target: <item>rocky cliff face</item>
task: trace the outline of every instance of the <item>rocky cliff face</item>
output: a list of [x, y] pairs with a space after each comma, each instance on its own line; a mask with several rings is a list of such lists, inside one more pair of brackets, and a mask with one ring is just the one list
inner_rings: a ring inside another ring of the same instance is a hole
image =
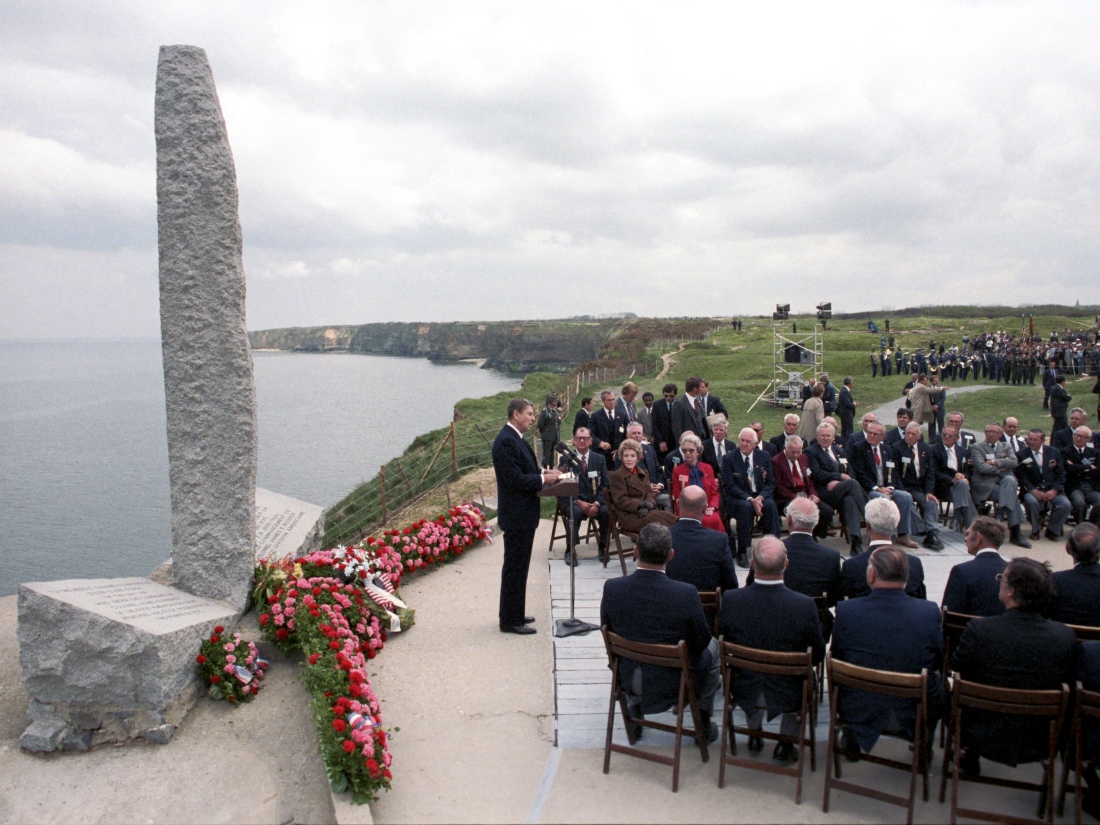
[[421, 357], [443, 361], [484, 358], [486, 367], [504, 371], [565, 370], [585, 361], [595, 360], [609, 339], [624, 324], [621, 319], [592, 321], [535, 321], [432, 323], [382, 323], [348, 326], [294, 328], [256, 331], [248, 334], [253, 349], [319, 352], [338, 351]]

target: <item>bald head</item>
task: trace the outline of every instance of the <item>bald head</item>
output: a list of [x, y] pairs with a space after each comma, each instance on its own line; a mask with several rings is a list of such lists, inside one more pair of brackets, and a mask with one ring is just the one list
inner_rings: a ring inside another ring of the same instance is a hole
[[785, 546], [777, 537], [769, 535], [761, 538], [753, 549], [751, 562], [755, 578], [763, 580], [781, 580], [787, 565], [787, 558]]
[[701, 521], [705, 510], [707, 506], [707, 495], [705, 490], [697, 486], [689, 486], [684, 488], [679, 500], [680, 504], [680, 512], [682, 516], [696, 519]]

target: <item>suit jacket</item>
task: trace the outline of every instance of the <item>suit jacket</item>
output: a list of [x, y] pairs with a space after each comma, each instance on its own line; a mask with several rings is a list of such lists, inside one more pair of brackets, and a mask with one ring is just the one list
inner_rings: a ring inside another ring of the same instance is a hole
[[[774, 451], [771, 455], [775, 455], [783, 452], [786, 444], [787, 434], [782, 432], [767, 441], [774, 447]], [[792, 435], [798, 435], [797, 431]], [[764, 445], [757, 445], [761, 447]]]
[[[989, 443], [984, 439], [974, 443], [970, 449], [972, 466], [971, 479], [971, 495], [976, 504], [988, 499], [993, 489], [1002, 477], [1014, 472], [1018, 461], [1015, 453], [1006, 442]], [[995, 459], [993, 464], [987, 463], [990, 458]]]
[[[588, 470], [587, 474], [583, 474], [577, 471], [578, 488], [577, 499], [585, 502], [596, 503], [606, 507], [606, 500], [604, 492], [610, 485], [606, 462], [603, 456], [593, 449], [588, 452], [586, 459]], [[563, 470], [575, 470], [564, 458], [558, 467]], [[595, 479], [591, 478], [591, 473], [596, 473]]]
[[850, 390], [847, 386], [842, 386], [838, 395], [836, 411], [842, 422], [853, 422], [856, 410], [855, 403]]
[[[1079, 644], [1079, 661], [1077, 678], [1086, 690], [1095, 691], [1100, 691], [1100, 641], [1086, 641]], [[1084, 754], [1085, 758], [1095, 760], [1100, 753], [1100, 727], [1094, 726], [1086, 729], [1085, 749]]]
[[[874, 460], [872, 446], [865, 440], [854, 445], [849, 451], [850, 467], [850, 473], [858, 482], [865, 491], [869, 492], [877, 486], [876, 464]], [[890, 487], [901, 487], [900, 474], [900, 468], [893, 450], [880, 443], [880, 455], [882, 463], [883, 486]]]
[[642, 403], [639, 401], [633, 402], [635, 405], [633, 418], [631, 415], [629, 406], [622, 396], [617, 396], [615, 403], [615, 411], [616, 417], [623, 419], [628, 423], [637, 420], [637, 406]]
[[681, 435], [686, 431], [693, 431], [702, 441], [706, 439], [709, 435], [704, 416], [695, 410], [694, 403], [695, 399], [686, 394], [675, 399], [671, 413], [671, 425], [673, 441], [678, 448]]
[[795, 592], [811, 597], [826, 595], [828, 607], [834, 607], [842, 595], [841, 582], [841, 557], [838, 551], [817, 542], [809, 533], [793, 532], [783, 542], [787, 550], [789, 565], [784, 576], [785, 585]]
[[721, 478], [723, 497], [726, 502], [728, 513], [732, 514], [732, 502], [745, 501], [757, 495], [762, 495], [765, 499], [773, 497], [775, 489], [775, 482], [769, 457], [759, 448], [755, 448], [751, 455], [753, 474], [757, 491], [753, 493], [747, 472], [748, 468], [740, 449], [727, 453], [722, 464]]
[[[704, 405], [705, 403], [704, 416], [708, 416], [715, 413], [719, 413], [725, 416], [729, 420], [729, 415], [727, 410], [720, 398], [712, 394], [708, 394], [705, 398]], [[701, 396], [700, 400], [704, 400]]]
[[[726, 640], [743, 646], [775, 652], [804, 652], [810, 648], [815, 665], [824, 658], [825, 644], [816, 607], [812, 599], [789, 589], [783, 584], [765, 584], [757, 583], [740, 590], [723, 594], [719, 623], [720, 633]], [[763, 690], [769, 720], [783, 712], [797, 712], [801, 706], [801, 680], [795, 677], [769, 675], [741, 669], [734, 670], [731, 690], [732, 699], [748, 713], [754, 712], [759, 695]]]
[[772, 470], [775, 480], [776, 487], [773, 496], [777, 506], [781, 509], [788, 503], [800, 494], [805, 494], [809, 496], [817, 495], [808, 457], [804, 454], [798, 456], [798, 466], [801, 470], [803, 484], [799, 487], [796, 482], [796, 476], [792, 473], [789, 461], [785, 453], [779, 453], [771, 459]]
[[822, 399], [825, 415], [832, 415], [837, 409], [837, 396], [836, 387], [831, 382], [826, 384]]
[[[703, 686], [710, 657], [704, 656], [712, 636], [697, 589], [686, 583], [672, 580], [663, 572], [647, 569], [637, 569], [632, 575], [606, 580], [600, 609], [601, 623], [617, 634], [631, 641], [655, 644], [677, 644], [685, 640], [692, 663], [696, 685]], [[650, 665], [641, 665], [643, 676], [642, 713], [657, 713], [675, 705], [678, 699], [679, 674], [669, 669]], [[622, 685], [629, 687], [634, 671], [638, 666], [634, 661], [622, 660], [619, 675]]]
[[1068, 449], [1073, 449], [1073, 428], [1059, 430], [1052, 435], [1050, 445], [1059, 450], [1059, 452], [1064, 454]]
[[1052, 619], [1068, 624], [1100, 627], [1100, 564], [1076, 564], [1072, 569], [1053, 573], [1052, 578], [1056, 594], [1051, 615]]
[[[863, 598], [838, 603], [831, 647], [833, 658], [859, 666], [910, 674], [928, 669], [930, 714], [933, 719], [939, 716], [945, 700], [945, 693], [939, 671], [944, 653], [940, 610], [931, 602], [908, 598], [902, 590], [878, 588]], [[841, 687], [839, 698], [839, 713], [845, 724], [849, 725], [863, 751], [871, 750], [893, 711], [903, 729], [912, 738], [915, 726], [916, 705], [911, 701]]]
[[650, 482], [656, 484], [665, 484], [667, 491], [667, 482], [665, 476], [663, 467], [659, 461], [655, 449], [649, 444], [642, 444], [643, 456], [640, 457], [640, 463], [646, 471], [649, 476]]
[[969, 449], [962, 446], [961, 442], [955, 444], [952, 448], [958, 469], [954, 470], [949, 466], [947, 449], [941, 441], [932, 446], [935, 480], [935, 489], [937, 497], [942, 499], [949, 496], [951, 486], [954, 482], [955, 472], [960, 472], [969, 478], [971, 469]]
[[[1058, 689], [1063, 683], [1072, 684], [1076, 674], [1077, 640], [1074, 632], [1063, 624], [1045, 619], [1035, 612], [1010, 609], [1000, 616], [972, 620], [966, 627], [952, 656], [952, 668], [965, 679], [987, 685], [1023, 689]], [[1012, 766], [1045, 758], [1048, 748], [1049, 726], [1045, 720], [1033, 720], [971, 709], [963, 718], [962, 745], [974, 749], [982, 756]]]
[[668, 450], [675, 449], [677, 445], [673, 437], [671, 405], [663, 398], [655, 401], [652, 413], [652, 420], [653, 434], [652, 441], [657, 447], [662, 442], [666, 443]]
[[626, 418], [620, 416], [614, 411], [610, 413], [602, 407], [591, 415], [590, 429], [593, 439], [593, 446], [595, 450], [600, 442], [607, 442], [612, 446], [610, 451], [599, 451], [606, 459], [610, 460], [612, 451], [619, 449], [618, 447], [625, 438], [625, 429], [628, 422]]
[[[851, 476], [846, 463], [841, 460], [847, 457], [844, 449], [835, 442], [827, 452], [821, 445], [816, 443], [806, 448], [803, 454], [808, 457], [812, 474], [816, 487], [820, 487], [818, 494], [833, 481], [842, 481], [841, 476], [844, 472]], [[835, 458], [835, 462], [829, 459], [829, 454]]]
[[996, 552], [982, 550], [971, 560], [951, 567], [942, 602], [944, 607], [953, 612], [985, 617], [1004, 614], [1005, 608], [999, 597], [999, 584], [996, 579], [997, 575], [1003, 572], [1008, 562]]
[[511, 426], [505, 425], [497, 435], [492, 448], [492, 454], [498, 493], [498, 525], [503, 532], [536, 530], [539, 522], [541, 506], [537, 493], [543, 486], [541, 470], [533, 449]]
[[644, 403], [636, 409], [636, 420], [643, 425], [643, 433], [648, 441], [653, 443], [652, 410], [645, 408]]
[[[935, 470], [931, 447], [927, 444], [919, 441], [911, 447], [903, 440], [895, 449], [901, 483], [902, 488], [914, 495], [927, 495], [933, 493], [935, 484]], [[919, 459], [919, 474], [914, 468], [915, 452]]]
[[910, 402], [914, 420], [923, 424], [930, 423], [935, 416], [932, 407], [934, 403], [933, 396], [935, 390], [926, 383], [918, 383], [909, 390], [908, 397]]
[[[710, 465], [714, 471], [716, 478], [721, 476], [721, 465], [717, 455], [714, 437], [704, 440], [703, 446], [702, 461]], [[724, 442], [725, 454], [738, 450], [738, 444], [727, 438]]]
[[1087, 490], [1100, 491], [1100, 452], [1090, 444], [1084, 448], [1083, 453], [1078, 451], [1076, 447], [1070, 447], [1062, 456], [1065, 464], [1066, 476], [1066, 489], [1067, 495], [1081, 488]]
[[1056, 420], [1060, 419], [1065, 420], [1067, 413], [1069, 404], [1072, 398], [1061, 384], [1056, 383], [1050, 388], [1049, 407], [1052, 418]]
[[1033, 460], [1032, 450], [1026, 446], [1017, 453], [1018, 464], [1015, 471], [1022, 493], [1027, 493], [1037, 489], [1044, 492], [1052, 489], [1062, 493], [1065, 489], [1066, 471], [1059, 449], [1048, 446], [1042, 446], [1037, 457], [1039, 461]]
[[[852, 600], [869, 595], [872, 591], [866, 580], [866, 572], [871, 553], [878, 545], [872, 544], [860, 553], [845, 560], [841, 574], [841, 588], [845, 598]], [[909, 577], [905, 591], [909, 596], [919, 599], [926, 599], [926, 587], [924, 581], [923, 566], [918, 556], [910, 554], [908, 558], [909, 566]]]
[[672, 579], [691, 584], [699, 590], [713, 591], [720, 587], [724, 591], [739, 588], [733, 560], [726, 536], [719, 532], [706, 528], [698, 520], [681, 518], [669, 528], [672, 538], [672, 544], [675, 554], [666, 567], [667, 575]]
[[590, 428], [590, 413], [582, 407], [577, 412], [574, 419], [573, 428], [572, 427], [574, 433], [580, 428]]

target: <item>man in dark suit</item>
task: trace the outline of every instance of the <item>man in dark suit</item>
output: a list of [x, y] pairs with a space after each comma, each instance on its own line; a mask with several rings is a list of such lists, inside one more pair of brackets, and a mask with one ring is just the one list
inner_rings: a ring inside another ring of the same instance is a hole
[[593, 398], [585, 396], [581, 400], [581, 405], [576, 414], [572, 428], [574, 433], [581, 427], [590, 429], [590, 421], [594, 403]]
[[1044, 446], [1044, 431], [1033, 428], [1027, 435], [1026, 445], [1017, 452], [1018, 465], [1015, 471], [1019, 484], [1022, 500], [1032, 528], [1031, 539], [1038, 539], [1040, 535], [1040, 515], [1045, 504], [1050, 506], [1050, 515], [1046, 531], [1046, 539], [1057, 541], [1071, 509], [1071, 504], [1064, 492], [1066, 477], [1065, 467], [1059, 450], [1049, 446]]
[[[944, 649], [939, 608], [931, 602], [906, 597], [905, 590], [910, 573], [909, 564], [916, 559], [895, 546], [883, 546], [872, 551], [866, 575], [871, 592], [865, 597], [838, 603], [831, 650], [834, 658], [859, 666], [910, 674], [928, 670], [928, 732], [932, 731], [942, 712], [946, 698], [940, 673]], [[916, 707], [913, 701], [873, 694], [842, 687], [838, 699], [838, 713], [844, 725], [843, 749], [850, 753], [858, 748], [869, 753], [882, 733], [895, 734], [912, 741], [915, 735]], [[884, 506], [877, 501], [868, 504], [868, 516], [875, 505]]]
[[[1063, 624], [1042, 618], [1041, 612], [1048, 607], [1054, 594], [1050, 573], [1045, 565], [1029, 558], [1016, 558], [1009, 562], [1001, 576], [999, 597], [1006, 609], [1004, 615], [973, 620], [967, 625], [952, 656], [952, 667], [965, 680], [992, 686], [1033, 690], [1049, 690], [1073, 683], [1076, 668], [1077, 640], [1074, 632]], [[1048, 751], [1049, 725], [1047, 720], [1031, 720], [1017, 716], [1003, 716], [995, 712], [970, 709], [963, 717], [961, 736], [965, 753], [959, 763], [963, 771], [972, 774], [980, 773], [979, 756], [1011, 766], [1045, 759]]]
[[702, 520], [707, 504], [707, 493], [698, 486], [690, 486], [685, 488], [680, 498], [680, 519], [669, 528], [676, 557], [669, 560], [665, 571], [670, 578], [691, 584], [701, 591], [730, 590], [738, 587], [733, 558], [725, 536], [720, 532], [703, 527]]
[[[635, 553], [638, 564], [636, 571], [629, 576], [610, 579], [605, 582], [600, 610], [602, 626], [631, 641], [652, 644], [676, 644], [685, 640], [691, 661], [695, 689], [710, 741], [717, 740], [718, 729], [711, 721], [714, 696], [718, 686], [718, 647], [707, 621], [697, 589], [689, 584], [671, 579], [665, 573], [667, 563], [674, 556], [669, 529], [660, 524], [646, 524], [639, 533]], [[665, 711], [678, 702], [679, 675], [670, 669], [621, 660], [620, 683], [631, 693], [640, 697], [640, 713], [657, 713]]]
[[932, 446], [932, 453], [935, 477], [935, 494], [939, 500], [951, 499], [953, 506], [953, 518], [959, 532], [964, 532], [974, 518], [976, 512], [970, 492], [969, 474], [970, 470], [970, 452], [959, 441], [958, 429], [950, 424], [943, 429], [939, 442]]
[[821, 499], [833, 509], [840, 512], [850, 540], [850, 555], [854, 556], [862, 551], [861, 527], [867, 495], [857, 481], [849, 474], [848, 461], [845, 451], [835, 441], [835, 428], [826, 421], [818, 426], [816, 442], [805, 449], [805, 454], [809, 460], [816, 490]]
[[752, 421], [749, 428], [753, 429], [757, 436], [757, 445], [768, 454], [769, 459], [775, 455], [778, 451], [770, 440], [765, 439], [765, 430], [762, 422], [758, 421]]
[[619, 396], [615, 403], [615, 412], [617, 418], [624, 419], [629, 423], [638, 420], [637, 414], [636, 401], [638, 390], [637, 385], [631, 381], [627, 381], [623, 385]]
[[1069, 411], [1069, 427], [1058, 431], [1053, 434], [1050, 444], [1057, 449], [1064, 455], [1073, 445], [1073, 435], [1077, 428], [1087, 425], [1088, 416], [1086, 412], [1083, 408], [1077, 407]]
[[852, 397], [851, 389], [853, 385], [853, 376], [846, 376], [843, 380], [843, 384], [839, 393], [836, 411], [841, 423], [841, 442], [845, 444], [854, 432], [854, 418], [858, 404]]
[[[743, 646], [776, 652], [804, 652], [810, 648], [815, 665], [824, 658], [825, 644], [815, 604], [811, 598], [796, 592], [784, 585], [784, 577], [788, 562], [785, 548], [778, 539], [765, 535], [753, 550], [752, 566], [755, 582], [744, 589], [723, 594], [718, 630], [726, 640]], [[782, 712], [780, 732], [788, 736], [798, 736], [797, 713], [802, 703], [801, 681], [796, 677], [773, 676], [745, 670], [736, 670], [733, 675], [730, 699], [746, 713], [749, 729], [761, 730], [765, 709], [769, 722]], [[781, 762], [797, 761], [797, 753], [790, 743], [778, 743], [772, 757]], [[750, 735], [749, 752], [759, 752], [763, 746], [762, 738]]]
[[614, 458], [614, 453], [625, 438], [625, 430], [628, 420], [624, 417], [620, 417], [616, 409], [616, 396], [613, 390], [602, 390], [601, 395], [602, 408], [592, 414], [591, 419], [590, 431], [593, 439], [592, 446], [595, 451], [602, 455], [607, 465], [613, 464]]
[[873, 412], [866, 412], [861, 417], [861, 429], [850, 436], [841, 446], [850, 454], [856, 445], [866, 440], [866, 431], [868, 426], [872, 423], [877, 422], [877, 415]]
[[[588, 430], [581, 428], [574, 435], [573, 440], [580, 466], [570, 466], [570, 458], [563, 458], [560, 470], [572, 469], [577, 474], [578, 492], [573, 498], [572, 523], [572, 536], [578, 536], [581, 523], [588, 518], [595, 518], [599, 526], [599, 557], [602, 562], [606, 558], [609, 527], [609, 517], [605, 494], [609, 484], [607, 465], [602, 455], [590, 449], [592, 440]], [[574, 546], [567, 549], [564, 560], [566, 564], [578, 565]], [[568, 499], [562, 499], [563, 508], [568, 506]]]
[[709, 383], [706, 379], [701, 379], [701, 389], [699, 398], [704, 414], [704, 421], [712, 415], [718, 414], [724, 417], [728, 420], [729, 416], [728, 412], [720, 398], [709, 393]]
[[1070, 499], [1077, 523], [1084, 523], [1089, 505], [1092, 509], [1090, 521], [1094, 524], [1100, 524], [1100, 452], [1091, 443], [1091, 432], [1087, 426], [1082, 426], [1073, 431], [1073, 443], [1062, 455], [1065, 464], [1066, 476], [1066, 493]]
[[894, 452], [883, 444], [884, 426], [876, 421], [868, 423], [865, 434], [866, 439], [849, 448], [849, 455], [851, 472], [871, 500], [884, 497], [890, 499], [896, 506], [899, 512], [900, 520], [897, 526], [899, 532], [894, 543], [913, 550], [918, 546], [910, 537], [910, 515], [913, 505], [913, 499], [909, 492], [901, 487], [900, 473]]
[[912, 418], [911, 412], [906, 408], [899, 408], [896, 413], [896, 418], [897, 426], [885, 434], [884, 443], [887, 447], [895, 447], [904, 441], [904, 434], [906, 426], [911, 422]]
[[530, 401], [521, 398], [512, 400], [507, 407], [508, 421], [497, 436], [492, 447], [492, 453], [498, 493], [498, 524], [504, 535], [504, 550], [499, 607], [500, 631], [525, 635], [536, 633], [529, 625], [535, 618], [525, 615], [525, 598], [527, 579], [534, 537], [540, 518], [540, 502], [537, 494], [544, 484], [557, 481], [561, 473], [551, 469], [541, 470], [534, 452], [523, 436], [535, 423], [534, 409]]
[[915, 422], [910, 422], [905, 428], [903, 441], [896, 447], [895, 453], [900, 464], [900, 478], [902, 486], [910, 494], [915, 505], [923, 517], [925, 537], [923, 543], [923, 547], [937, 551], [943, 550], [944, 546], [938, 536], [939, 503], [933, 492], [935, 481], [934, 465], [931, 447], [921, 440], [921, 426]]
[[791, 501], [800, 496], [806, 496], [819, 507], [820, 519], [814, 531], [815, 538], [823, 539], [827, 536], [834, 512], [830, 506], [821, 501], [816, 489], [808, 458], [803, 453], [803, 442], [801, 436], [793, 436], [788, 439], [783, 453], [772, 458], [772, 473], [775, 479], [776, 487], [773, 497], [777, 508], [781, 513]]
[[677, 399], [672, 406], [671, 417], [671, 423], [673, 439], [678, 446], [682, 434], [687, 431], [694, 432], [701, 440], [705, 440], [709, 435], [706, 428], [705, 414], [702, 408], [702, 403], [698, 396], [701, 394], [701, 380], [697, 377], [690, 377], [685, 384], [685, 394]]
[[1076, 526], [1067, 539], [1066, 551], [1074, 560], [1074, 568], [1057, 572], [1052, 575], [1055, 596], [1051, 618], [1067, 624], [1100, 627], [1100, 553], [1100, 529], [1087, 521]]
[[1051, 389], [1054, 385], [1058, 374], [1055, 365], [1055, 361], [1050, 361], [1044, 370], [1042, 376], [1042, 386], [1044, 390], [1043, 409], [1045, 410], [1049, 409], [1049, 400]]
[[771, 438], [770, 442], [775, 448], [772, 456], [783, 452], [785, 447], [787, 438], [798, 434], [800, 425], [800, 418], [797, 414], [789, 413], [784, 416], [783, 425], [783, 432], [778, 435]]
[[737, 445], [727, 438], [728, 432], [728, 423], [724, 415], [718, 414], [712, 414], [708, 419], [708, 426], [712, 433], [711, 437], [703, 441], [703, 450], [701, 460], [711, 466], [717, 480], [721, 475], [721, 463], [724, 458], [725, 454], [737, 449]]
[[964, 540], [969, 553], [975, 557], [971, 560], [954, 566], [950, 571], [943, 598], [942, 606], [950, 611], [975, 616], [990, 616], [1001, 615], [1004, 611], [1004, 606], [999, 597], [999, 582], [997, 578], [1007, 565], [1007, 561], [999, 554], [999, 548], [1004, 542], [1007, 536], [1004, 526], [996, 520], [984, 515], [974, 519], [967, 530]]
[[722, 465], [722, 493], [727, 515], [737, 521], [737, 563], [743, 567], [748, 567], [748, 551], [750, 547], [754, 518], [761, 518], [763, 532], [778, 536], [780, 527], [778, 510], [773, 499], [775, 483], [770, 460], [765, 452], [756, 446], [756, 433], [750, 428], [744, 428], [739, 432], [738, 449], [725, 455]]
[[820, 376], [820, 380], [824, 388], [824, 392], [822, 399], [824, 410], [824, 414], [827, 416], [833, 415], [837, 409], [836, 387], [830, 383], [829, 375], [823, 372]]
[[657, 450], [660, 460], [664, 461], [669, 452], [676, 449], [678, 444], [672, 433], [672, 408], [677, 396], [678, 389], [675, 384], [669, 383], [662, 388], [663, 398], [655, 403], [652, 411], [653, 443]]
[[[881, 546], [893, 546], [891, 538], [898, 528], [899, 510], [892, 500], [884, 498], [878, 498], [868, 502], [865, 511], [868, 532], [870, 539], [868, 548], [859, 554], [846, 560], [841, 573], [841, 589], [845, 598], [850, 600], [868, 595], [871, 591], [866, 572], [872, 553]], [[905, 590], [908, 595], [920, 599], [926, 599], [923, 568], [918, 556], [912, 556], [907, 566], [908, 578]]]

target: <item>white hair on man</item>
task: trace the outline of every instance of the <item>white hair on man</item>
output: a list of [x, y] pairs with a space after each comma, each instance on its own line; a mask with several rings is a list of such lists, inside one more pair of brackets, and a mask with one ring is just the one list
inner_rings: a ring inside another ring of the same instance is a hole
[[746, 436], [746, 434], [752, 435], [751, 436], [754, 444], [757, 443], [758, 437], [756, 431], [749, 427], [744, 427], [739, 433], [739, 439]]
[[823, 422], [819, 424], [816, 430], [816, 434], [822, 434], [828, 431], [829, 432], [835, 433], [836, 428], [833, 424], [827, 421], [823, 421]]
[[797, 414], [789, 413], [784, 416], [784, 424], [793, 423], [800, 423], [800, 418]]
[[873, 534], [884, 537], [891, 537], [895, 535], [900, 521], [900, 515], [897, 505], [887, 497], [879, 497], [868, 501], [865, 507], [865, 519], [868, 531]]
[[786, 446], [796, 448], [801, 448], [804, 446], [803, 441], [801, 437], [796, 435], [792, 435], [787, 437], [785, 444]]
[[809, 498], [800, 496], [793, 499], [786, 508], [786, 513], [792, 530], [798, 530], [804, 532], [812, 532], [819, 520], [819, 509], [816, 503]]

